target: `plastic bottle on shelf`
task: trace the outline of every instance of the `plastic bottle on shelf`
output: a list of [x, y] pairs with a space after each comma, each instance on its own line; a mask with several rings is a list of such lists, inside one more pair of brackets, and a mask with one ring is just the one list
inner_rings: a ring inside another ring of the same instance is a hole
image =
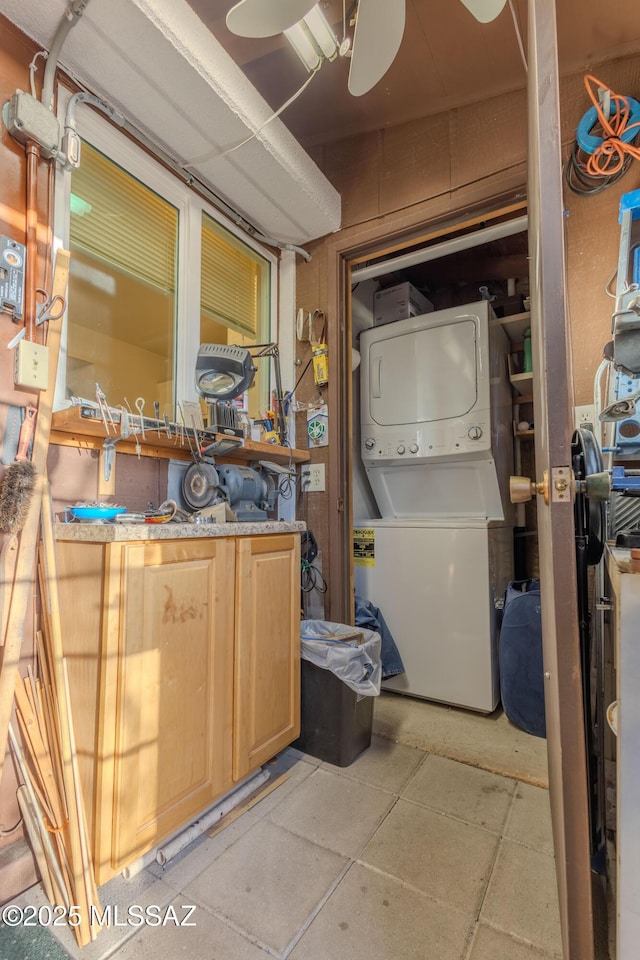
[[523, 368], [523, 372], [532, 372], [531, 331], [530, 327], [527, 327], [524, 331], [523, 337], [524, 339], [524, 349]]

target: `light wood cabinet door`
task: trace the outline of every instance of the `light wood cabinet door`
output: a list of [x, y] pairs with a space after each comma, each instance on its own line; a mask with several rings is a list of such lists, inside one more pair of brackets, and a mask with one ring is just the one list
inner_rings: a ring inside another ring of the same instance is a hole
[[[112, 764], [103, 765], [102, 795], [107, 816], [112, 808], [111, 866], [117, 869], [183, 826], [232, 786], [231, 737], [233, 684], [234, 544], [229, 538], [193, 541], [163, 541], [123, 544], [119, 589], [109, 591], [112, 606], [118, 597], [120, 631], [108, 638], [109, 655], [103, 660], [105, 700], [101, 726], [104, 758], [113, 757]], [[113, 736], [112, 755], [108, 740]], [[109, 765], [113, 783], [109, 784]]]
[[236, 562], [236, 640], [233, 771], [235, 780], [241, 779], [295, 739], [300, 731], [300, 644], [299, 633], [300, 611], [300, 548], [297, 534], [238, 538]]

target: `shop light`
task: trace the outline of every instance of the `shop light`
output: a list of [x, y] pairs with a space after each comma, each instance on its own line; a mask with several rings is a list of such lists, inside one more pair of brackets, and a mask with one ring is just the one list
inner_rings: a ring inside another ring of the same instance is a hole
[[302, 19], [284, 31], [287, 38], [309, 72], [316, 70], [324, 59], [333, 60], [337, 56], [339, 47], [337, 38], [317, 3]]

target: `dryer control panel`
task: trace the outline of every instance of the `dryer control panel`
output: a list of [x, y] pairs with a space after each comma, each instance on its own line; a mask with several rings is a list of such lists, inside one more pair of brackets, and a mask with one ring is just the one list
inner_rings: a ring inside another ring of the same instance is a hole
[[361, 442], [361, 454], [363, 461], [400, 460], [410, 460], [427, 461], [440, 457], [459, 457], [463, 458], [485, 454], [488, 458], [491, 454], [491, 425], [488, 412], [475, 411], [473, 418], [463, 418], [446, 424], [438, 423], [423, 424], [419, 426], [412, 425], [411, 432], [401, 428], [391, 434], [387, 427], [382, 436], [380, 431], [375, 431], [375, 424], [363, 425], [363, 434]]

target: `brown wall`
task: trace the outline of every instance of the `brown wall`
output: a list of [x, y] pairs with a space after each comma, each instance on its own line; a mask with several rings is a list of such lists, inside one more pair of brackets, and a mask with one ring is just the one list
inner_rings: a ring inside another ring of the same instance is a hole
[[[526, 192], [526, 96], [525, 91], [316, 148], [312, 153], [317, 163], [342, 196], [343, 224], [339, 242], [357, 248], [379, 238], [421, 225], [428, 225], [448, 216], [454, 221], [479, 204], [492, 204], [497, 197]], [[640, 187], [640, 164], [635, 162], [621, 182], [595, 197], [579, 197], [566, 190], [566, 249], [570, 324], [576, 405], [593, 402], [593, 377], [602, 357], [602, 349], [610, 335], [612, 302], [603, 290], [617, 263], [619, 232], [617, 215], [620, 195]], [[337, 301], [330, 302], [336, 258], [336, 236], [311, 244], [312, 261], [298, 265], [298, 307], [326, 310], [329, 325], [340, 322]], [[561, 115], [564, 158], [572, 146], [578, 121], [590, 106], [581, 74], [564, 78], [561, 84]], [[640, 85], [640, 60], [629, 57], [589, 69], [618, 94], [637, 95]], [[337, 529], [334, 502], [341, 490], [329, 490], [326, 495], [314, 494], [310, 518], [325, 558], [329, 555], [331, 532]], [[312, 459], [327, 459], [327, 451], [312, 452]], [[308, 356], [308, 348], [299, 346], [299, 357]], [[335, 445], [335, 422], [329, 432]], [[308, 399], [301, 390], [298, 399]], [[334, 357], [332, 374], [337, 375]]]

